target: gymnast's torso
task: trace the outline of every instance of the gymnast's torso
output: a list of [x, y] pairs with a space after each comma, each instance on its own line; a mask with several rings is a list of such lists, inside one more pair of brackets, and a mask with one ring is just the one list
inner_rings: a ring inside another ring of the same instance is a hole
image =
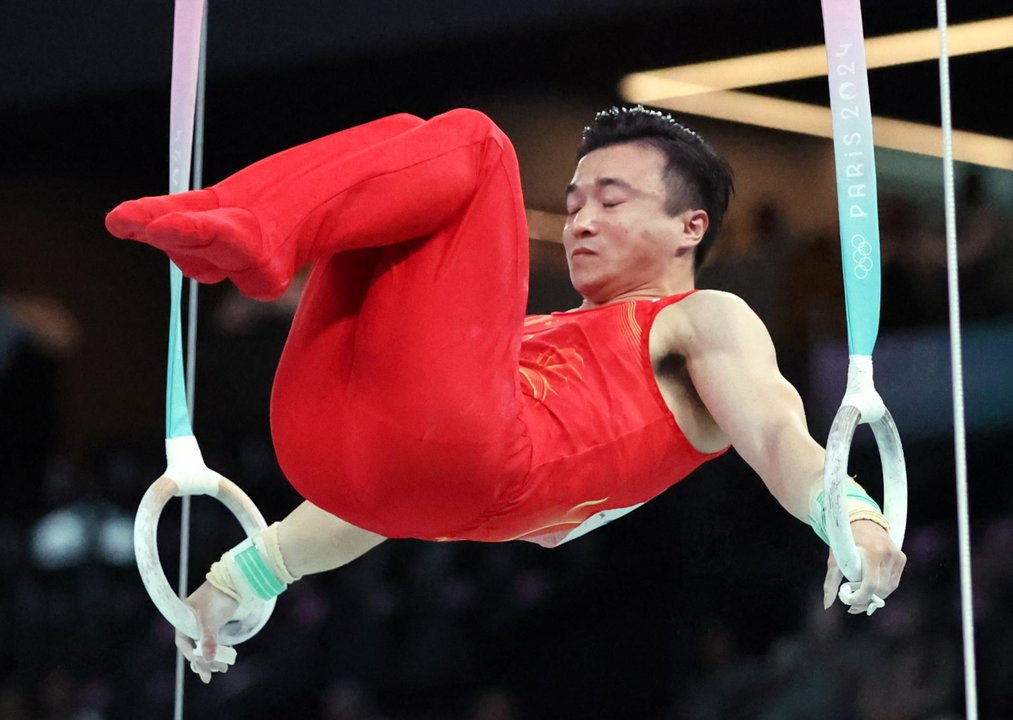
[[502, 540], [518, 538], [552, 546], [583, 533], [575, 530], [595, 527], [651, 499], [724, 450], [726, 444], [692, 387], [683, 362], [664, 351], [663, 328], [655, 328], [655, 321], [662, 312], [692, 293], [665, 298], [627, 301], [591, 308], [526, 318], [518, 370], [518, 383], [523, 402], [523, 419], [532, 443], [531, 467], [510, 513], [486, 519], [467, 539]]

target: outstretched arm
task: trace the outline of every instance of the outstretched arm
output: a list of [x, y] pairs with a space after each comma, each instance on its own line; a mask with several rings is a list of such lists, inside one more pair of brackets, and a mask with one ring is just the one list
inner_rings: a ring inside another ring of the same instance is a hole
[[[741, 299], [726, 293], [705, 291], [686, 298], [679, 306], [683, 312], [676, 316], [675, 351], [685, 356], [690, 377], [703, 402], [740, 456], [756, 471], [774, 497], [792, 515], [807, 523], [811, 501], [822, 487], [824, 448], [809, 435], [800, 396], [779, 372], [772, 342], [762, 322]], [[864, 612], [873, 594], [885, 599], [897, 587], [906, 558], [881, 526], [867, 520], [853, 521], [852, 528], [863, 562], [863, 583], [850, 612]], [[824, 589], [826, 607], [831, 606], [842, 578], [831, 555]]]
[[[307, 502], [302, 503], [277, 525], [278, 546], [285, 573], [294, 578], [335, 569], [349, 563], [383, 542], [384, 537], [355, 526]], [[213, 661], [218, 648], [218, 634], [222, 626], [233, 617], [238, 606], [237, 601], [206, 580], [186, 601], [194, 611], [202, 635], [200, 657], [196, 655], [194, 641], [177, 631], [176, 645], [205, 683], [210, 682], [212, 672], [226, 670], [225, 664]]]
[[279, 542], [284, 560], [290, 572], [296, 577], [333, 570], [350, 562], [380, 544], [386, 538], [357, 527], [305, 501], [289, 514], [279, 525]]

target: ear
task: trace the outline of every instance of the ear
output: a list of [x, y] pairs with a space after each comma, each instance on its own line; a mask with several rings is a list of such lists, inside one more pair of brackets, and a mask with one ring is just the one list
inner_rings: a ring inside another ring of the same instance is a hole
[[683, 225], [683, 240], [686, 245], [694, 247], [700, 243], [704, 236], [709, 226], [709, 217], [706, 211], [702, 209], [686, 210], [682, 215]]

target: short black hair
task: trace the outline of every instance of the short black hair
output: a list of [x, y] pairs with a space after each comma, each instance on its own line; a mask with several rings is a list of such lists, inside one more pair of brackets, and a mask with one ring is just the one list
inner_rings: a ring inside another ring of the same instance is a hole
[[639, 105], [634, 107], [612, 107], [597, 113], [592, 124], [584, 128], [578, 159], [597, 149], [623, 143], [644, 142], [660, 150], [666, 157], [664, 176], [667, 193], [666, 210], [672, 215], [691, 209], [704, 209], [709, 216], [709, 226], [694, 254], [694, 270], [699, 268], [718, 233], [731, 195], [734, 191], [733, 172], [727, 161], [700, 135], [674, 119], [671, 115]]

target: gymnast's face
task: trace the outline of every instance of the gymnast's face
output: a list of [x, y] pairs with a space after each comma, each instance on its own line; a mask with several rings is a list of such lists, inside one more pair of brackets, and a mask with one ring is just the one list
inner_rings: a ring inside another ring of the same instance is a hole
[[703, 210], [689, 210], [673, 215], [668, 212], [668, 196], [664, 177], [665, 157], [662, 151], [646, 143], [631, 142], [609, 146], [588, 153], [579, 162], [567, 191], [567, 218], [562, 234], [572, 284], [590, 304], [598, 305], [631, 296], [661, 296], [684, 290], [687, 267], [692, 280], [692, 252], [706, 228], [707, 216]]

